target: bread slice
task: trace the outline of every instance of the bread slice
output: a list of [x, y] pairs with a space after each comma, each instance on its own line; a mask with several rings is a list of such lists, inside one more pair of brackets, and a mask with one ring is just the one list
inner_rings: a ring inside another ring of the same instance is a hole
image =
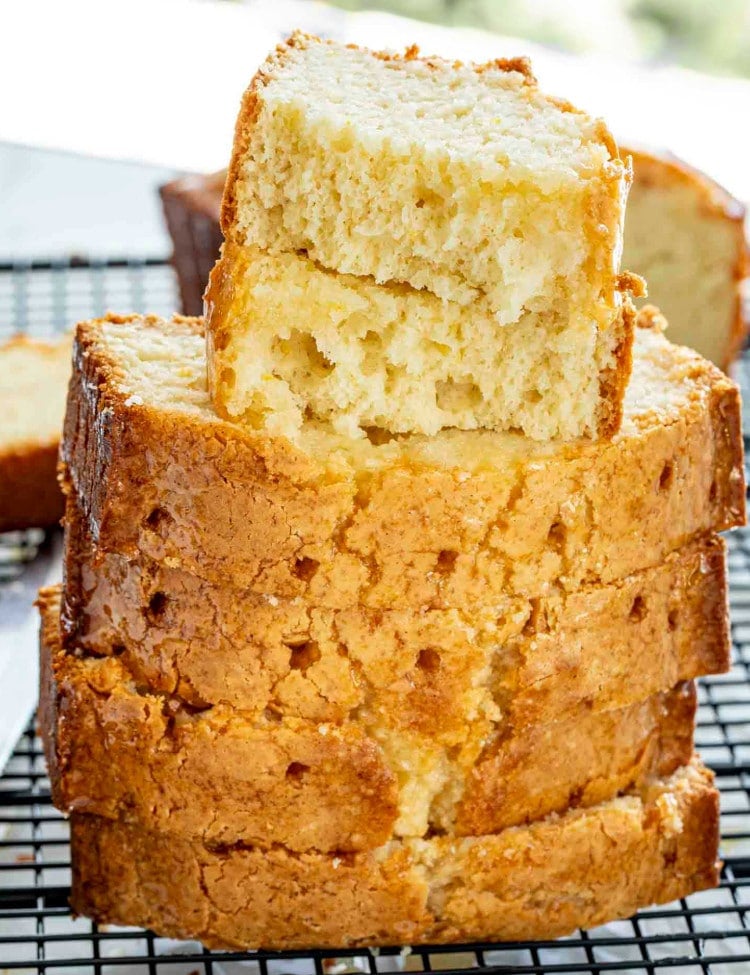
[[[597, 434], [601, 373], [612, 370], [593, 348], [596, 326], [577, 331], [566, 317], [526, 312], [515, 322], [498, 326], [486, 298], [475, 300], [469, 308], [399, 284], [379, 285], [372, 279], [320, 270], [308, 256], [293, 253], [277, 255], [228, 243], [212, 272], [207, 292], [209, 384], [214, 402], [224, 415], [254, 428], [296, 439], [307, 414], [328, 421], [343, 435], [365, 437], [369, 427], [393, 433], [433, 434], [444, 428], [517, 430], [537, 440]], [[634, 316], [628, 300], [611, 332], [622, 336], [622, 347], [615, 357], [628, 357]], [[617, 422], [600, 431], [604, 436], [614, 432], [622, 414], [617, 406]], [[624, 372], [619, 399], [627, 377]]]
[[695, 691], [691, 682], [616, 711], [589, 712], [585, 709], [563, 722], [503, 732], [491, 720], [469, 721], [463, 740], [448, 747], [405, 722], [395, 724], [382, 709], [366, 707], [340, 724], [309, 722], [268, 712], [258, 716], [219, 705], [198, 710], [177, 699], [140, 690], [118, 657], [85, 657], [62, 650], [59, 628], [59, 588], [41, 591], [42, 622], [40, 718], [55, 804], [65, 811], [77, 810], [136, 821], [145, 827], [216, 843], [283, 844], [295, 850], [368, 850], [396, 836], [423, 835], [432, 828], [466, 834], [490, 832], [566, 810], [569, 805], [591, 806], [687, 763], [692, 752]]
[[658, 564], [697, 533], [721, 530], [744, 522], [745, 496], [738, 390], [730, 380], [695, 354], [670, 345], [655, 328], [639, 330], [623, 429], [613, 441], [535, 444], [520, 435], [454, 431], [375, 442], [338, 437], [326, 424], [307, 423], [300, 444], [241, 428], [216, 417], [207, 395], [203, 327], [197, 320], [111, 317], [79, 325], [62, 453], [70, 487], [74, 488], [99, 549], [133, 557], [143, 555], [223, 585], [227, 581], [268, 598], [304, 597], [312, 606], [381, 608], [472, 607], [512, 593], [536, 598], [555, 584], [570, 592], [585, 584], [606, 583]]
[[70, 374], [71, 336], [50, 343], [18, 334], [0, 346], [0, 503], [0, 532], [53, 525], [63, 516], [63, 500], [57, 481], [57, 460], [65, 407], [65, 400]]
[[449, 836], [391, 842], [376, 850], [352, 854], [293, 853], [281, 847], [265, 850], [243, 846], [210, 848], [199, 841], [168, 836], [127, 823], [76, 813], [71, 816], [73, 876], [71, 901], [74, 911], [102, 923], [142, 925], [163, 936], [200, 939], [209, 948], [276, 949], [372, 945], [549, 939], [629, 915], [652, 902], [664, 903], [717, 884], [719, 802], [710, 774], [695, 760], [691, 765], [633, 795], [492, 835], [459, 839]]
[[623, 149], [623, 154], [632, 153], [634, 168], [634, 182], [629, 198], [625, 228], [624, 262], [627, 267], [646, 278], [649, 300], [658, 305], [670, 323], [669, 340], [692, 347], [726, 371], [744, 341], [749, 326], [743, 308], [742, 287], [750, 269], [744, 227], [745, 207], [709, 177], [668, 153], [653, 153], [643, 150]]
[[491, 716], [498, 732], [561, 720], [585, 709], [598, 711], [630, 705], [686, 679], [726, 671], [729, 660], [724, 543], [717, 537], [700, 538], [668, 556], [662, 564], [606, 585], [588, 587], [573, 593], [556, 592], [531, 600], [521, 596], [496, 597], [467, 613], [460, 609], [331, 609], [299, 598], [273, 599], [226, 583], [215, 584], [143, 556], [132, 559], [96, 550], [75, 498], [70, 496], [66, 515], [65, 566], [62, 619], [64, 645], [97, 655], [117, 655], [139, 686], [179, 697], [196, 707], [222, 703], [256, 715], [266, 712], [324, 722], [340, 722], [366, 710], [380, 714], [397, 729], [415, 729], [450, 747], [462, 742], [473, 721]]
[[[620, 427], [622, 397], [629, 373], [632, 319], [622, 314], [619, 273], [624, 206], [630, 175], [606, 126], [560, 100], [542, 95], [524, 59], [469, 65], [418, 56], [414, 47], [401, 56], [373, 52], [296, 33], [269, 56], [242, 99], [223, 202], [222, 230], [234, 244], [251, 246], [236, 277], [225, 267], [228, 289], [240, 285], [247, 294], [235, 305], [225, 297], [212, 320], [216, 400], [229, 414], [289, 435], [306, 409], [325, 419], [336, 412], [351, 429], [372, 425], [393, 432], [432, 433], [445, 426], [519, 428], [531, 437], [610, 436]], [[353, 277], [339, 281], [322, 269]]]

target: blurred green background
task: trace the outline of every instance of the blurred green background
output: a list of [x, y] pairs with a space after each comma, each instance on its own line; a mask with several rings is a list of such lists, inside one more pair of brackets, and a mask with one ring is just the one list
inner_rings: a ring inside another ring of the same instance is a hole
[[625, 57], [652, 64], [679, 64], [715, 74], [750, 76], [750, 0], [329, 0], [337, 6], [350, 10], [382, 10], [436, 23], [458, 26], [469, 26], [522, 37], [575, 53], [595, 53]]

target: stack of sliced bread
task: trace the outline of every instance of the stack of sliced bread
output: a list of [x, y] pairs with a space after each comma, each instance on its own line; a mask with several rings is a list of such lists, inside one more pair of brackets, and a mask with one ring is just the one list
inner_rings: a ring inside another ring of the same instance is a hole
[[604, 125], [540, 93], [524, 61], [466, 67], [408, 53], [398, 59], [295, 34], [260, 70], [243, 100], [224, 202], [225, 249], [208, 288], [208, 320], [113, 316], [79, 325], [62, 452], [66, 518], [64, 587], [42, 591], [42, 726], [55, 803], [72, 815], [74, 909], [101, 922], [146, 925], [163, 935], [198, 938], [208, 946], [286, 948], [555, 937], [711, 886], [717, 882], [718, 794], [693, 749], [695, 678], [729, 666], [724, 547], [716, 532], [743, 523], [745, 494], [738, 389], [696, 353], [668, 344], [655, 309], [634, 315], [627, 292], [639, 283], [618, 269], [628, 173]]

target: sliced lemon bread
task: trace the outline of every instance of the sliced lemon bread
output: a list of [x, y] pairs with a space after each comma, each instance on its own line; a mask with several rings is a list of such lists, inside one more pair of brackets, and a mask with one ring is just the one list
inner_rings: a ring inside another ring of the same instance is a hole
[[373, 425], [392, 432], [432, 433], [443, 427], [517, 429], [535, 438], [611, 435], [620, 425], [622, 397], [630, 367], [632, 320], [623, 314], [619, 266], [625, 198], [630, 177], [604, 124], [541, 92], [523, 59], [468, 66], [419, 56], [414, 48], [399, 56], [376, 53], [296, 33], [267, 59], [243, 97], [223, 202], [222, 229], [235, 248], [225, 254], [223, 280], [213, 291], [239, 290], [236, 302], [223, 295], [210, 310], [213, 392], [218, 407], [252, 425], [293, 436], [306, 410], [351, 431]]
[[101, 923], [142, 925], [170, 937], [200, 939], [207, 947], [280, 949], [484, 940], [549, 939], [630, 915], [645, 904], [669, 901], [717, 884], [719, 801], [710, 774], [697, 761], [633, 794], [493, 835], [459, 838], [451, 836], [393, 841], [371, 851], [355, 853], [296, 853], [279, 846], [269, 850], [247, 846], [209, 847], [198, 839], [183, 839], [133, 824], [75, 812], [71, 818], [73, 876], [71, 902], [74, 910]]
[[[274, 599], [301, 595], [320, 607], [413, 608], [417, 606], [470, 607], [500, 594], [543, 595], [553, 582], [570, 591], [584, 584], [611, 581], [657, 564], [697, 533], [721, 530], [743, 522], [745, 503], [738, 389], [721, 372], [690, 351], [670, 345], [656, 327], [639, 329], [633, 378], [627, 391], [624, 426], [613, 441], [535, 444], [520, 435], [453, 431], [374, 442], [341, 437], [324, 424], [308, 422], [298, 445], [218, 419], [207, 395], [203, 326], [197, 320], [111, 317], [79, 325], [63, 449], [68, 478], [100, 549], [133, 557], [141, 554], [223, 584], [227, 581]], [[641, 319], [656, 326], [659, 318], [645, 314]]]
[[[624, 342], [606, 370], [596, 348], [596, 328], [578, 336], [564, 317], [524, 315], [522, 319], [498, 328], [484, 298], [476, 300], [469, 308], [397, 284], [379, 285], [373, 280], [318, 269], [310, 258], [300, 254], [269, 255], [257, 249], [227, 244], [211, 275], [207, 291], [209, 383], [214, 401], [222, 414], [258, 430], [298, 440], [306, 414], [331, 422], [336, 432], [363, 439], [372, 428], [394, 433], [433, 434], [444, 428], [517, 430], [537, 440], [596, 433], [603, 370], [614, 379], [614, 361], [621, 367], [619, 398], [630, 366], [630, 348]], [[627, 298], [607, 336], [631, 333], [634, 313]], [[601, 435], [612, 433], [621, 420], [618, 404], [616, 425], [613, 411]]]
[[42, 591], [41, 692], [40, 717], [55, 803], [60, 809], [88, 811], [218, 843], [285, 844], [299, 850], [353, 850], [375, 847], [393, 836], [424, 835], [430, 828], [461, 834], [490, 832], [566, 810], [571, 805], [589, 806], [686, 763], [692, 752], [695, 691], [691, 682], [613, 710], [593, 710], [585, 705], [565, 720], [515, 730], [496, 706], [467, 710], [463, 734], [430, 736], [407, 712], [395, 718], [389, 708], [367, 705], [340, 723], [323, 723], [285, 716], [270, 708], [260, 714], [218, 705], [198, 709], [177, 698], [141, 690], [119, 656], [80, 656], [80, 649], [63, 650], [59, 630], [59, 589]]
[[670, 323], [669, 340], [692, 347], [726, 371], [743, 342], [748, 329], [742, 298], [742, 287], [750, 269], [744, 229], [745, 207], [725, 190], [705, 175], [670, 154], [654, 154], [644, 151], [623, 149], [623, 154], [633, 153], [634, 183], [629, 197], [625, 228], [624, 262], [627, 267], [646, 278], [650, 300], [661, 308]]
[[35, 527], [46, 527], [59, 521], [63, 512], [63, 498], [57, 482], [57, 461], [71, 367], [71, 337], [50, 342], [17, 335], [0, 347], [0, 532]]
[[332, 610], [303, 597], [272, 598], [226, 583], [218, 584], [143, 556], [132, 558], [95, 549], [77, 507], [69, 498], [66, 520], [65, 582], [62, 617], [64, 645], [98, 656], [117, 655], [139, 687], [180, 697], [194, 707], [229, 704], [257, 717], [265, 712], [315, 721], [338, 722], [369, 712], [398, 731], [412, 729], [449, 748], [463, 741], [473, 722], [490, 720], [503, 735], [530, 724], [547, 724], [580, 714], [627, 706], [681, 681], [726, 670], [729, 658], [724, 547], [718, 537], [699, 538], [666, 557], [663, 563], [605, 585], [595, 585], [570, 593], [552, 591], [543, 597], [495, 596], [463, 613], [462, 608], [373, 609], [357, 606]]

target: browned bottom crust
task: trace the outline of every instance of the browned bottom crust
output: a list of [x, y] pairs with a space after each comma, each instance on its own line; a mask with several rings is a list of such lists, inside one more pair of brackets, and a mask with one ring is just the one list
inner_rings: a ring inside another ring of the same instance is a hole
[[242, 847], [208, 848], [199, 842], [170, 837], [116, 821], [78, 814], [72, 816], [73, 909], [100, 922], [147, 926], [160, 935], [198, 939], [210, 947], [279, 949], [478, 940], [549, 939], [629, 915], [646, 904], [666, 902], [717, 884], [718, 798], [710, 774], [696, 762], [637, 795], [494, 835], [461, 840], [450, 837], [394, 842], [374, 852], [354, 854], [294, 854], [279, 846], [269, 851]]
[[64, 499], [57, 481], [57, 462], [59, 445], [55, 443], [46, 445], [34, 445], [9, 451], [0, 451], [0, 532], [50, 526], [59, 522], [64, 513]]
[[696, 694], [690, 682], [620, 710], [582, 713], [566, 721], [524, 728], [516, 733], [491, 737], [487, 745], [475, 732], [456, 755], [435, 747], [429, 736], [384, 736], [376, 717], [323, 725], [299, 719], [260, 718], [220, 705], [197, 712], [179, 700], [138, 691], [118, 658], [84, 658], [62, 650], [59, 641], [57, 589], [42, 591], [41, 692], [40, 718], [55, 803], [62, 809], [125, 819], [166, 832], [216, 843], [242, 842], [265, 847], [278, 843], [295, 850], [354, 850], [375, 848], [396, 835], [422, 835], [429, 828], [449, 829], [460, 835], [489, 833], [575, 806], [591, 806], [670, 772], [690, 759]]

